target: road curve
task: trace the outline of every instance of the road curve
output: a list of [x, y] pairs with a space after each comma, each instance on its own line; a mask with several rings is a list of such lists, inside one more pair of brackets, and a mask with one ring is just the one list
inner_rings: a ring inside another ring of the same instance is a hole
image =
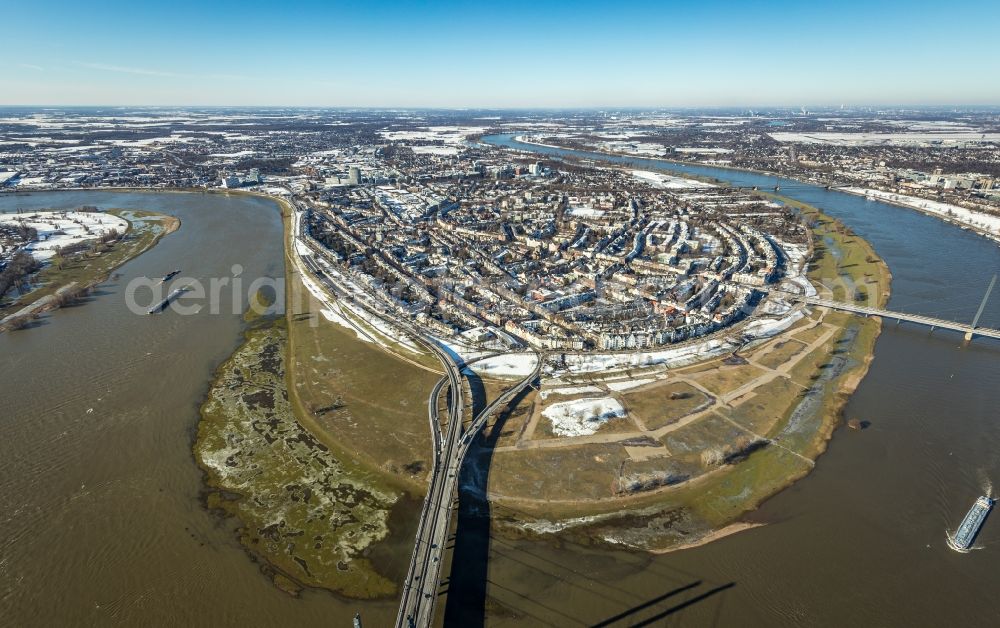
[[446, 368], [451, 391], [447, 432], [439, 455], [435, 459], [435, 466], [423, 507], [396, 623], [397, 628], [430, 627], [433, 623], [441, 575], [444, 546], [449, 532], [453, 508], [458, 490], [459, 473], [466, 454], [476, 436], [494, 412], [503, 407], [537, 379], [544, 361], [540, 354], [533, 372], [495, 399], [474, 418], [468, 430], [462, 431], [462, 415], [463, 405], [460, 367], [444, 349], [435, 345], [433, 349]]

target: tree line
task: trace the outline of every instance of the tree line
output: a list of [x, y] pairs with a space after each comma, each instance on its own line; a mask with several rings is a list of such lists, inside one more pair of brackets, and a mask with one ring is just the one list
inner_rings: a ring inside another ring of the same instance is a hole
[[4, 267], [0, 274], [0, 298], [6, 296], [12, 289], [17, 288], [19, 292], [24, 292], [28, 286], [28, 277], [40, 268], [40, 263], [31, 255], [23, 251], [18, 251]]

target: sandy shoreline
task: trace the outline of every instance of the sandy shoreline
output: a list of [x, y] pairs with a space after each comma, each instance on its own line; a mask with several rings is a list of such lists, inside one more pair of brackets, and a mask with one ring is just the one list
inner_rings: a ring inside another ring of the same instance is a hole
[[698, 540], [663, 549], [650, 550], [650, 553], [661, 555], [702, 546], [712, 542], [737, 533], [767, 525], [763, 523], [736, 522], [702, 536]]

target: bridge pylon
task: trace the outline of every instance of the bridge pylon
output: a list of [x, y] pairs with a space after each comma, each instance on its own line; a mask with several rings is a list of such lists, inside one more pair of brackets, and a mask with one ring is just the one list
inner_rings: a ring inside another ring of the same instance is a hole
[[970, 330], [965, 335], [965, 339], [968, 341], [972, 340], [974, 333], [988, 300], [997, 280], [997, 274], [994, 274], [984, 296], [977, 312], [972, 322]]

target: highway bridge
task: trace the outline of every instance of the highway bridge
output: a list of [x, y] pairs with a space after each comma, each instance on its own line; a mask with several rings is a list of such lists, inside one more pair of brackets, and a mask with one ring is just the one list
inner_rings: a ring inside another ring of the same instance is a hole
[[783, 291], [773, 290], [769, 292], [797, 302], [867, 316], [878, 316], [884, 319], [894, 319], [898, 322], [908, 322], [928, 326], [932, 329], [940, 328], [958, 331], [965, 334], [965, 339], [970, 340], [975, 336], [980, 336], [1000, 339], [1000, 330], [977, 326], [981, 317], [997, 279], [995, 274], [987, 289], [983, 299], [975, 316], [970, 324], [962, 323], [923, 315], [900, 312], [827, 299], [814, 296], [807, 296]]
[[[458, 489], [459, 474], [463, 461], [477, 434], [485, 425], [493, 413], [502, 408], [538, 378], [544, 359], [540, 354], [533, 372], [500, 395], [475, 416], [469, 428], [463, 431], [462, 422], [464, 403], [462, 392], [461, 367], [448, 352], [431, 340], [427, 344], [431, 347], [447, 371], [447, 378], [442, 380], [432, 389], [428, 407], [435, 447], [434, 466], [428, 491], [423, 505], [410, 564], [406, 578], [396, 623], [397, 628], [429, 627], [433, 624], [443, 561], [444, 548], [450, 530], [453, 508]], [[450, 392], [446, 433], [442, 440], [438, 418], [438, 396], [447, 379]]]
[[[458, 487], [459, 472], [467, 452], [476, 435], [491, 415], [537, 379], [543, 362], [541, 355], [533, 372], [501, 395], [475, 417], [468, 430], [463, 430], [464, 400], [461, 369], [466, 366], [434, 339], [405, 320], [393, 318], [393, 324], [399, 326], [436, 355], [447, 373], [431, 390], [428, 405], [428, 414], [433, 442], [433, 467], [427, 494], [423, 504], [410, 563], [404, 584], [396, 625], [401, 628], [432, 626], [437, 600], [445, 545], [450, 530], [452, 514]], [[360, 295], [347, 293], [309, 256], [295, 255], [305, 268], [336, 298], [351, 300], [353, 304], [380, 318], [388, 316], [390, 312], [374, 298], [369, 302]], [[441, 433], [439, 398], [445, 384], [449, 388], [448, 413], [445, 434]], [[330, 254], [309, 238], [304, 238], [313, 253], [325, 257]]]
[[866, 316], [878, 316], [884, 319], [894, 319], [901, 322], [908, 322], [928, 326], [933, 329], [940, 328], [963, 332], [967, 339], [971, 339], [973, 335], [1000, 339], [1000, 330], [982, 327], [921, 315], [911, 314], [835, 301], [814, 297], [806, 297], [788, 294], [788, 298], [811, 305], [819, 306]]
[[[404, 586], [396, 626], [428, 626], [432, 624], [445, 541], [449, 530], [453, 500], [457, 487], [457, 468], [455, 464], [463, 419], [464, 401], [460, 368], [451, 355], [436, 343], [432, 341], [426, 343], [436, 354], [446, 371], [446, 379], [442, 379], [432, 390], [428, 409], [434, 443], [434, 459], [429, 488], [423, 504], [410, 564]], [[448, 418], [445, 437], [442, 439], [438, 414], [438, 395], [446, 380], [449, 388]]]
[[[495, 412], [501, 409], [538, 378], [545, 357], [539, 353], [534, 371], [495, 399], [474, 417], [468, 429], [463, 429], [464, 400], [461, 369], [468, 365], [459, 361], [435, 340], [416, 327], [395, 316], [391, 322], [405, 330], [437, 356], [447, 374], [431, 390], [428, 405], [428, 414], [433, 440], [433, 467], [427, 494], [423, 505], [396, 621], [396, 628], [423, 628], [433, 625], [441, 578], [444, 549], [451, 527], [451, 520], [458, 490], [459, 472], [476, 436]], [[757, 289], [800, 303], [867, 316], [874, 316], [963, 332], [968, 339], [975, 335], [1000, 339], [1000, 330], [978, 327], [978, 322], [996, 280], [995, 276], [971, 325], [922, 315], [906, 313], [758, 287]], [[329, 292], [339, 298], [349, 299], [374, 316], [387, 317], [391, 311], [371, 293], [369, 303], [359, 295], [345, 292], [308, 256], [302, 256], [302, 262], [321, 282]], [[444, 435], [441, 430], [439, 399], [445, 384], [449, 389], [447, 422]], [[316, 255], [329, 258], [330, 253], [308, 238], [303, 238], [307, 245]], [[304, 228], [297, 220], [293, 231], [296, 238]]]

